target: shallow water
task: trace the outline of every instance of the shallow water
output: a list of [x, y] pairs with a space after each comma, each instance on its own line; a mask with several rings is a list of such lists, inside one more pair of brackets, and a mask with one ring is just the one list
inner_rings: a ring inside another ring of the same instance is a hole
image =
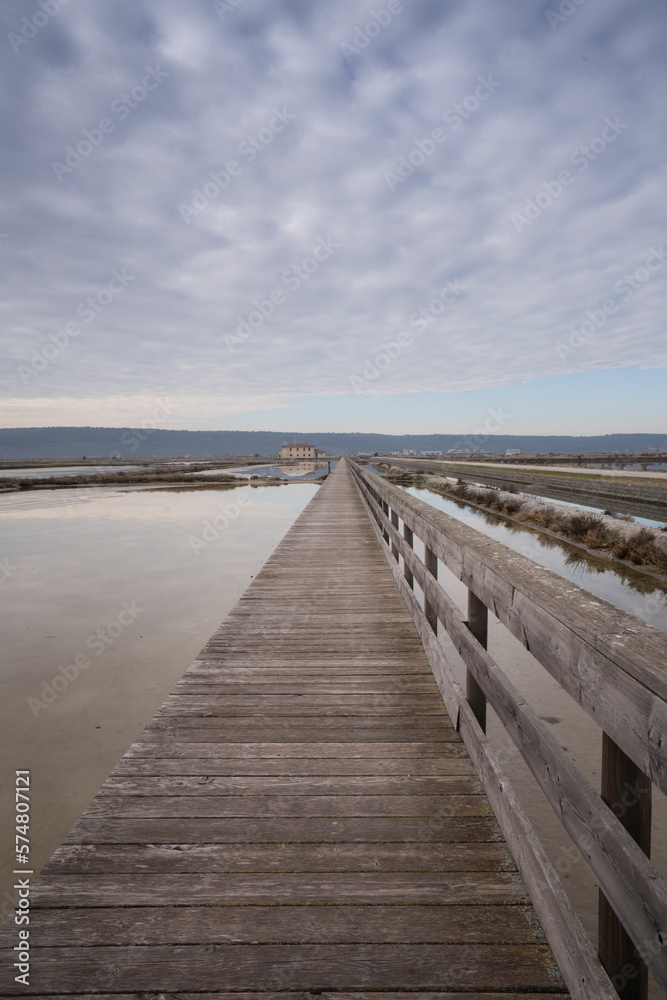
[[207, 471], [202, 475], [215, 475], [223, 471], [227, 474], [241, 477], [256, 476], [281, 478], [287, 480], [301, 480], [305, 481], [320, 478], [327, 475], [336, 462], [304, 462], [288, 465], [273, 464], [258, 466], [239, 467], [234, 469], [216, 470]]
[[548, 536], [526, 526], [511, 522], [493, 513], [487, 513], [457, 501], [443, 497], [428, 490], [409, 487], [407, 492], [527, 557], [657, 628], [667, 631], [667, 587], [648, 576], [625, 567], [616, 566], [611, 561], [591, 556], [574, 546]]
[[[294, 484], [282, 489], [245, 486], [222, 492], [214, 490], [183, 491], [43, 490], [0, 496], [0, 594], [4, 616], [0, 726], [3, 744], [0, 909], [12, 884], [13, 821], [8, 800], [16, 768], [32, 770], [32, 861], [36, 871], [44, 864], [92, 796], [242, 593], [316, 490], [316, 485]], [[69, 682], [62, 672], [78, 658], [89, 663]]]

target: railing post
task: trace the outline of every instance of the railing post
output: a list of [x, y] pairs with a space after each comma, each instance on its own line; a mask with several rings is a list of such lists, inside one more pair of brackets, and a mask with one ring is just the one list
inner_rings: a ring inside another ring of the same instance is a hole
[[[488, 640], [488, 610], [485, 604], [476, 596], [472, 590], [468, 588], [468, 629], [482, 646], [486, 649]], [[470, 670], [466, 670], [466, 692], [467, 700], [482, 730], [486, 732], [486, 698], [482, 689]]]
[[[403, 536], [407, 544], [412, 550], [413, 546], [413, 531], [404, 522], [403, 531]], [[407, 561], [404, 565], [404, 576], [407, 583], [411, 589], [414, 589], [414, 579], [412, 571], [408, 568]]]
[[[438, 572], [437, 565], [437, 557], [431, 549], [425, 545], [425, 566], [427, 570], [433, 577], [437, 579]], [[433, 631], [437, 636], [437, 627], [438, 621], [436, 613], [425, 596], [424, 601], [424, 613]]]
[[[392, 508], [391, 515], [391, 523], [398, 532], [399, 522], [398, 515]], [[398, 548], [392, 540], [392, 554], [396, 561], [399, 562], [399, 552]]]
[[[389, 507], [387, 502], [381, 501], [382, 510], [387, 517], [389, 517]], [[383, 532], [383, 536], [386, 543], [389, 544], [390, 538], [389, 540], [389, 535], [384, 526], [382, 530]]]
[[[650, 857], [651, 817], [651, 781], [616, 744], [607, 734], [603, 732], [601, 783], [601, 796], [646, 855]], [[599, 892], [598, 951], [600, 959], [622, 1000], [648, 1000], [648, 971], [632, 941], [604, 895]]]

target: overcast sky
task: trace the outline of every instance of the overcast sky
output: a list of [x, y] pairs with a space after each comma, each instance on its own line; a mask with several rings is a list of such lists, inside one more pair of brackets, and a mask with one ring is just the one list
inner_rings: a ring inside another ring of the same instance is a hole
[[665, 92], [667, 10], [663, 0], [505, 0], [116, 0], [2, 0], [2, 106], [0, 257], [2, 264], [2, 426], [137, 425], [153, 416], [164, 427], [469, 433], [482, 426], [508, 433], [592, 433], [665, 430], [667, 265]]

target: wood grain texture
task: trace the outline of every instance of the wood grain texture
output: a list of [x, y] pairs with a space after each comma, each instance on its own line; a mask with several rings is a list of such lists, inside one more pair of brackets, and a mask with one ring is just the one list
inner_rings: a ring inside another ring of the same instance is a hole
[[7, 923], [2, 932], [1, 995], [116, 998], [212, 996], [232, 1000], [273, 1000], [289, 991], [300, 1000], [332, 990], [338, 1000], [398, 1000], [409, 989], [427, 1000], [560, 998], [568, 995], [526, 890], [459, 735], [446, 711], [419, 634], [394, 582], [346, 464], [341, 462], [299, 517], [252, 584], [114, 770], [32, 887], [30, 987], [14, 984], [10, 967], [15, 928]]

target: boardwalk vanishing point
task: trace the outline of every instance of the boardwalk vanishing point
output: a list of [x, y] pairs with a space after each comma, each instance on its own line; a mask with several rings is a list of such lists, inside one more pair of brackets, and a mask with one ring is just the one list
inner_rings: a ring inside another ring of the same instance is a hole
[[[429, 1000], [550, 1000], [570, 996], [528, 893], [459, 732], [450, 719], [413, 618], [397, 586], [349, 463], [341, 461], [295, 522], [254, 581], [96, 795], [32, 886], [29, 985], [16, 984], [13, 965], [17, 931], [12, 918], [3, 926], [0, 996], [129, 998], [206, 996], [255, 1000], [285, 995], [399, 999], [398, 992], [414, 990]], [[575, 992], [594, 999], [616, 995], [591, 983]]]

